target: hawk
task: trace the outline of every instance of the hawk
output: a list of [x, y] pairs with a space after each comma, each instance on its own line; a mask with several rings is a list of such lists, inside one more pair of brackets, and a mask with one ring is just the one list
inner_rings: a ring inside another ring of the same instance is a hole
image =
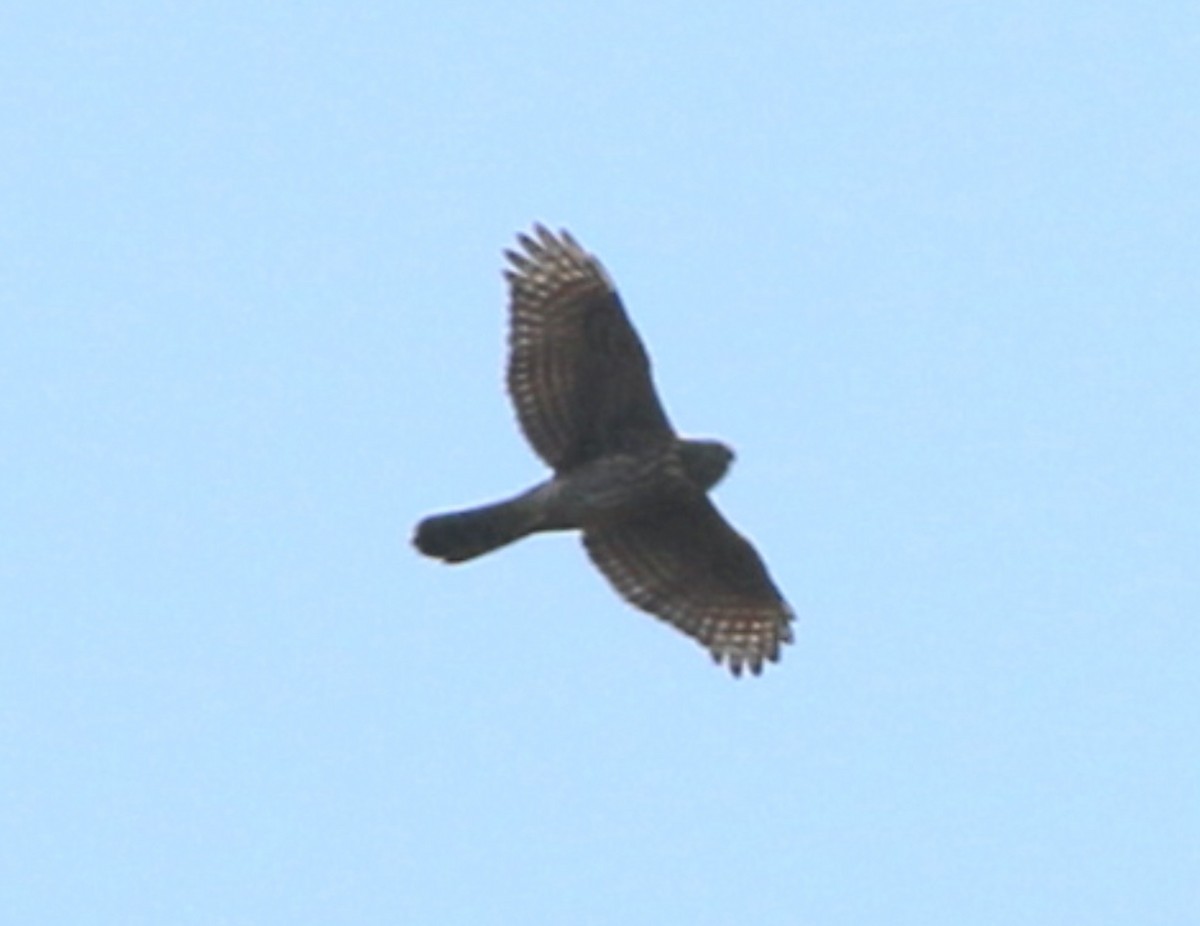
[[532, 448], [554, 472], [553, 477], [504, 502], [423, 519], [416, 528], [414, 544], [421, 553], [452, 563], [470, 560], [536, 532], [579, 530], [588, 556], [623, 598], [695, 639], [737, 676], [745, 669], [760, 674], [765, 661], [778, 661], [781, 645], [792, 642], [792, 611], [775, 586], [754, 547], [726, 521], [708, 496], [734, 460], [732, 449], [717, 441], [680, 439], [672, 426], [653, 385], [649, 358], [604, 267], [566, 231], [555, 234], [536, 224], [531, 235], [519, 234], [520, 251], [506, 250], [510, 308], [507, 386], [521, 427]]

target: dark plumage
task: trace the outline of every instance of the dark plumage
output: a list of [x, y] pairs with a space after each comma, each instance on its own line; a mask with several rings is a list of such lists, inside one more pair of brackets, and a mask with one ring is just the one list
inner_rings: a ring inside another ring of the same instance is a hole
[[565, 231], [556, 235], [537, 225], [533, 236], [519, 235], [521, 251], [509, 251], [510, 325], [507, 384], [522, 430], [539, 456], [555, 471], [551, 479], [504, 503], [427, 518], [418, 525], [413, 542], [422, 553], [453, 563], [472, 559], [535, 532], [579, 529], [591, 560], [627, 601], [665, 620], [707, 647], [716, 661], [727, 663], [733, 672], [760, 672], [764, 661], [778, 661], [781, 645], [791, 641], [793, 616], [752, 545], [728, 524], [706, 494], [723, 477], [734, 455], [719, 442], [683, 440], [676, 435], [654, 389], [648, 356], [605, 269]]

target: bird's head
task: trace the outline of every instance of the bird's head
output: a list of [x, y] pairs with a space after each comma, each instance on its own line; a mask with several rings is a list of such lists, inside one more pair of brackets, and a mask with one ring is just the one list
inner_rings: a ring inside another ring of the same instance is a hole
[[723, 443], [712, 440], [681, 440], [680, 445], [680, 457], [684, 471], [692, 482], [706, 491], [710, 490], [724, 477], [735, 457], [733, 450]]

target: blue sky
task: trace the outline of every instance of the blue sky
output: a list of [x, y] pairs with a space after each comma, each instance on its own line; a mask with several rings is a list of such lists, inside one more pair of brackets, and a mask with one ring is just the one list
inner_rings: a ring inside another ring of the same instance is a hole
[[[473, 924], [1193, 924], [1200, 867], [1200, 489], [1200, 319], [1200, 10], [1188, 3], [508, 3], [500, 4], [10, 4], [1, 18], [0, 335], [0, 909], [5, 923], [142, 924], [390, 923]], [[415, 556], [407, 541], [419, 516], [520, 490], [545, 472], [518, 434], [502, 385], [505, 315], [500, 250], [535, 219], [566, 227], [606, 262], [654, 358], [658, 386], [679, 429], [730, 441], [740, 456], [717, 501], [759, 548], [799, 616], [796, 645], [760, 679], [734, 681], [687, 640], [617, 600], [570, 537], [536, 538], [474, 564], [451, 568]]]

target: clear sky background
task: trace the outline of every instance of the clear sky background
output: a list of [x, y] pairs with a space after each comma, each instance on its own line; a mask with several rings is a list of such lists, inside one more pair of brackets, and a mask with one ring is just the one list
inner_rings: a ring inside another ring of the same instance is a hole
[[[1191, 3], [608, 2], [8, 4], [0, 18], [0, 834], [0, 920], [7, 924], [815, 924], [1193, 924], [1200, 921], [1200, 384], [1200, 8]], [[535, 219], [569, 228], [605, 261], [654, 357], [657, 382], [678, 428], [733, 443], [740, 459], [716, 495], [723, 510], [759, 547], [799, 616], [796, 645], [759, 679], [734, 680], [687, 639], [619, 602], [570, 537], [536, 538], [475, 564], [451, 568], [417, 557], [408, 540], [420, 515], [512, 493], [545, 474], [518, 432], [502, 386], [505, 315], [500, 250]]]

